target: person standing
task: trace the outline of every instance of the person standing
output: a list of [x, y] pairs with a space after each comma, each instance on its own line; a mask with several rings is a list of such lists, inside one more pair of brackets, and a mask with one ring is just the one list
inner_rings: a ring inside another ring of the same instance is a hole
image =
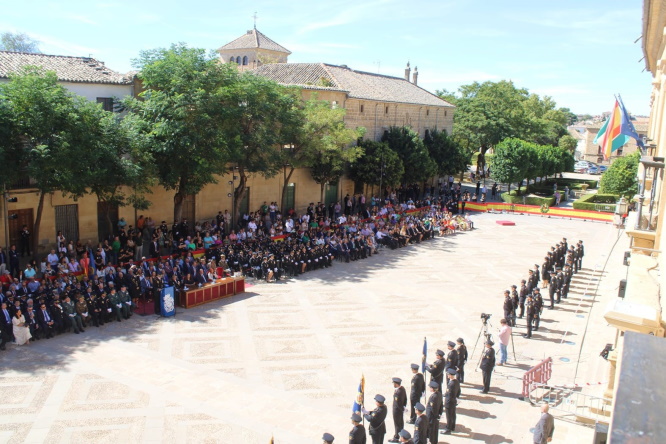
[[426, 409], [424, 405], [419, 402], [416, 402], [415, 409], [417, 413], [417, 417], [415, 422], [414, 435], [414, 444], [427, 444], [428, 434], [428, 419], [425, 413]]
[[353, 414], [351, 417], [351, 421], [353, 425], [349, 435], [349, 444], [366, 444], [366, 438], [365, 429], [363, 425], [361, 424], [362, 420], [361, 416], [357, 414]]
[[410, 433], [406, 430], [402, 429], [399, 433], [399, 437], [400, 437], [399, 441], [400, 443], [409, 444], [414, 444], [414, 442], [412, 438]]
[[322, 437], [323, 443], [324, 444], [333, 444], [334, 440], [334, 436], [329, 433], [324, 433]]
[[501, 326], [499, 330], [500, 350], [500, 359], [499, 366], [503, 366], [507, 361], [507, 352], [509, 341], [511, 337], [512, 332], [512, 328], [508, 324], [506, 319], [502, 319], [500, 322]]
[[388, 441], [391, 442], [399, 442], [399, 433], [404, 427], [404, 414], [407, 402], [407, 397], [405, 388], [401, 386], [402, 381], [400, 378], [394, 377], [392, 380], [394, 387], [394, 391], [392, 408], [392, 412], [395, 430], [394, 438]]
[[19, 278], [20, 268], [20, 260], [19, 253], [16, 248], [16, 245], [11, 245], [9, 252], [9, 268], [11, 276], [15, 278]]
[[24, 224], [20, 232], [21, 256], [24, 256], [26, 252], [29, 256], [31, 254], [30, 249], [30, 231], [28, 230], [28, 226]]
[[442, 396], [438, 389], [441, 386], [436, 382], [432, 380], [429, 384], [431, 393], [426, 409], [426, 413], [428, 421], [428, 436], [431, 444], [438, 444], [439, 426], [439, 419], [442, 413], [443, 407]]
[[363, 411], [364, 417], [369, 423], [369, 428], [368, 432], [372, 439], [373, 444], [382, 444], [384, 440], [384, 436], [386, 431], [385, 419], [387, 415], [387, 408], [385, 405], [385, 397], [379, 394], [374, 397], [376, 404], [376, 408], [371, 412], [367, 411], [364, 406], [362, 410]]
[[534, 317], [536, 310], [534, 303], [532, 294], [528, 294], [526, 304], [525, 302], [526, 317], [527, 333], [522, 336], [530, 340], [532, 336], [532, 326]]
[[517, 317], [522, 319], [524, 315], [525, 309], [525, 304], [527, 297], [528, 292], [525, 279], [524, 279], [522, 280], [521, 281], [521, 286], [519, 296], [520, 315]]
[[455, 371], [448, 369], [447, 374], [448, 382], [446, 391], [444, 395], [444, 407], [446, 414], [447, 423], [443, 434], [451, 434], [451, 432], [455, 431], [456, 419], [456, 410], [457, 402], [460, 392], [460, 385], [456, 377]]
[[425, 391], [425, 379], [422, 373], [419, 372], [419, 365], [412, 363], [411, 367], [413, 375], [411, 382], [410, 391], [410, 418], [407, 423], [410, 424], [414, 424], [417, 418], [416, 417], [415, 408]]
[[549, 405], [545, 402], [541, 407], [542, 415], [537, 423], [534, 428], [533, 440], [534, 444], [546, 444], [552, 441], [554, 430], [554, 417], [548, 413], [549, 409]]
[[513, 304], [509, 290], [505, 290], [504, 293], [503, 309], [504, 319], [510, 319], [513, 309]]
[[494, 368], [495, 364], [495, 350], [491, 347], [495, 344], [490, 340], [485, 341], [486, 348], [483, 354], [481, 361], [480, 367], [482, 371], [483, 377], [483, 386], [482, 393], [487, 394], [489, 391], [491, 379], [492, 372]]
[[465, 344], [463, 338], [458, 338], [456, 342], [458, 345], [457, 349], [458, 353], [458, 378], [460, 383], [464, 383], [464, 366], [468, 358], [468, 352]]
[[431, 365], [426, 365], [426, 370], [431, 373], [430, 382], [434, 381], [437, 382], [439, 388], [441, 386], [443, 379], [444, 365], [444, 361], [443, 359], [444, 355], [444, 351], [437, 349], [436, 354], [437, 360]]

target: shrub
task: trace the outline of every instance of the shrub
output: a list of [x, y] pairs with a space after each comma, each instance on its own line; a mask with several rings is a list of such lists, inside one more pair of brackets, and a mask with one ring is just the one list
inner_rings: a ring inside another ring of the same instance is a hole
[[558, 179], [550, 178], [543, 183], [552, 187], [554, 183], [558, 183], [558, 188], [564, 188], [564, 186], [569, 186], [570, 189], [581, 189], [580, 186], [584, 183], [588, 184], [588, 189], [596, 189], [598, 185], [598, 180], [587, 180], [572, 178], [566, 178]]
[[553, 206], [555, 201], [555, 197], [525, 197], [525, 202], [523, 202], [523, 196], [514, 194], [516, 190], [515, 190], [510, 193], [504, 192], [501, 196], [503, 201], [507, 203], [532, 205], [541, 206], [542, 204], [546, 204], [549, 206]]
[[[575, 201], [573, 204], [574, 209], [593, 211], [614, 212], [616, 203], [619, 199], [619, 195], [609, 194], [588, 194]], [[606, 204], [603, 209], [599, 209], [599, 204]]]
[[638, 191], [638, 182], [636, 177], [638, 169], [638, 165], [640, 160], [640, 150], [636, 152], [624, 157], [617, 158], [611, 165], [601, 179], [600, 191], [604, 193], [623, 195], [629, 197], [635, 195]]

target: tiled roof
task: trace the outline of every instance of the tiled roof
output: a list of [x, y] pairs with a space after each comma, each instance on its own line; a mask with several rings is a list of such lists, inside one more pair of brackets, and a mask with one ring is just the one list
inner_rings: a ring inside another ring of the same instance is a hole
[[242, 49], [251, 49], [258, 48], [290, 54], [290, 51], [269, 38], [255, 28], [247, 31], [247, 33], [229, 43], [226, 44], [218, 49], [218, 51]]
[[273, 80], [281, 84], [299, 86], [307, 89], [334, 90], [347, 92], [350, 98], [354, 98], [377, 101], [437, 106], [453, 107], [454, 106], [424, 89], [417, 86], [403, 78], [383, 75], [354, 70], [344, 66], [331, 65], [322, 63], [275, 63], [263, 65], [253, 71], [256, 74]]
[[89, 57], [76, 57], [40, 54], [0, 51], [0, 78], [7, 78], [9, 74], [18, 72], [25, 66], [37, 66], [49, 71], [54, 71], [60, 81], [86, 83], [123, 84], [133, 83], [131, 77], [121, 74], [110, 69], [101, 62]]

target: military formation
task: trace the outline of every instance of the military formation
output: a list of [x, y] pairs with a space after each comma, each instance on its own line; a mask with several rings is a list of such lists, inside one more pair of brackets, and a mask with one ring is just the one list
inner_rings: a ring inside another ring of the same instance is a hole
[[[542, 265], [536, 264], [528, 272], [528, 277], [522, 280], [519, 291], [516, 285], [512, 285], [510, 290], [504, 290], [503, 309], [504, 317], [510, 326], [515, 327], [517, 319], [526, 318], [526, 333], [522, 336], [531, 340], [533, 331], [538, 331], [544, 308], [552, 310], [563, 300], [567, 298], [570, 289], [572, 277], [581, 270], [584, 253], [584, 247], [582, 239], [575, 245], [569, 245], [565, 237], [560, 242], [550, 248], [545, 256]], [[542, 294], [541, 289], [547, 294], [547, 300]]]

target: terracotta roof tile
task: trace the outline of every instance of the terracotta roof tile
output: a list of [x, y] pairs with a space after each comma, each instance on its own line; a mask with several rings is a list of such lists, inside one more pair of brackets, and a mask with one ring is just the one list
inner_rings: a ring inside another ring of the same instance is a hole
[[218, 51], [241, 49], [248, 49], [259, 48], [290, 54], [292, 52], [285, 48], [269, 38], [255, 28], [249, 31], [245, 34], [219, 48]]
[[19, 72], [25, 66], [38, 66], [48, 71], [54, 71], [60, 81], [70, 82], [116, 84], [132, 84], [132, 78], [112, 70], [107, 67], [101, 62], [95, 59], [87, 57], [76, 57], [53, 55], [0, 51], [0, 78], [7, 78], [10, 74]]
[[320, 63], [276, 63], [263, 65], [252, 72], [282, 84], [298, 86], [309, 89], [323, 89], [343, 91], [348, 93], [349, 97], [368, 100], [438, 106], [452, 107], [454, 106], [424, 89], [417, 86], [403, 78], [383, 75], [354, 70], [347, 67]]

